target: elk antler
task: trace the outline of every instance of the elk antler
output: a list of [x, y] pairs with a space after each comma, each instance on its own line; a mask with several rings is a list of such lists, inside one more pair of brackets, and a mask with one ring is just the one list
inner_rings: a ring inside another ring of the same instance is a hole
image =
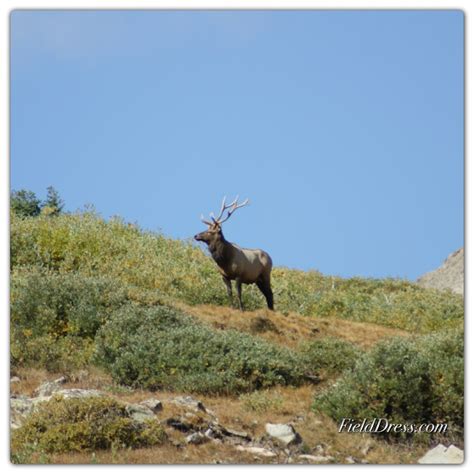
[[[218, 223], [221, 224], [228, 220], [235, 210], [239, 208], [243, 207], [249, 203], [249, 199], [248, 198], [242, 203], [237, 205], [238, 201], [238, 197], [240, 196], [237, 196], [233, 202], [231, 204], [227, 205], [221, 209], [221, 212], [219, 217], [217, 220]], [[227, 212], [227, 216], [223, 219], [221, 219], [222, 213], [223, 213], [225, 209], [229, 209], [230, 208], [231, 209]], [[225, 200], [223, 203], [224, 204]]]
[[207, 225], [209, 226], [213, 225], [212, 222], [205, 220], [203, 214], [201, 214], [201, 221]]
[[[221, 224], [229, 219], [229, 218], [235, 210], [248, 204], [249, 200], [250, 199], [246, 199], [242, 204], [238, 204], [238, 200], [239, 196], [237, 196], [231, 204], [226, 204], [226, 196], [224, 196], [219, 214], [217, 219], [211, 211], [210, 216], [214, 224]], [[208, 227], [213, 224], [209, 221], [205, 220], [203, 215], [201, 215], [201, 219]], [[227, 212], [227, 216], [223, 219], [222, 218], [223, 212], [228, 209], [231, 209]]]

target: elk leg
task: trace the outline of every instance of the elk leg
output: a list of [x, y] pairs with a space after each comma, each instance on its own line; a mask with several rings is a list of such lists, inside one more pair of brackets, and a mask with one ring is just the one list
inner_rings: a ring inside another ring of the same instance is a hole
[[232, 293], [232, 287], [231, 280], [224, 276], [223, 275], [223, 280], [226, 286], [227, 292], [231, 306], [232, 306], [233, 302]]
[[244, 309], [241, 296], [242, 285], [242, 281], [238, 278], [236, 280], [236, 287], [239, 304], [240, 310], [243, 311], [244, 311]]
[[257, 280], [256, 284], [259, 289], [265, 297], [266, 299], [268, 308], [273, 311], [274, 310], [273, 297], [273, 293], [271, 287], [270, 282], [269, 282], [265, 280]]

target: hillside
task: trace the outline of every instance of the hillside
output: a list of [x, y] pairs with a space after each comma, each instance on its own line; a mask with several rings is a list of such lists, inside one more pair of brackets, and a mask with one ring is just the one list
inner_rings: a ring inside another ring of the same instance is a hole
[[461, 248], [449, 255], [439, 268], [423, 275], [417, 280], [417, 283], [424, 288], [432, 288], [440, 290], [449, 289], [456, 293], [463, 295], [464, 291], [464, 248]]
[[[384, 463], [415, 462], [431, 443], [441, 441], [463, 445], [463, 302], [461, 296], [395, 279], [340, 278], [276, 267], [273, 276], [276, 312], [268, 311], [257, 289], [244, 287], [245, 313], [229, 306], [225, 289], [211, 259], [195, 245], [147, 232], [116, 218], [107, 222], [91, 212], [22, 218], [11, 215], [11, 293], [12, 447], [13, 462], [110, 463], [218, 463], [346, 463], [361, 462]], [[337, 426], [343, 412], [356, 419], [389, 416], [401, 422], [450, 422], [449, 434], [398, 438], [338, 433]], [[276, 439], [267, 424], [281, 424], [293, 437], [289, 445]], [[86, 413], [99, 413], [94, 434], [87, 432]]]

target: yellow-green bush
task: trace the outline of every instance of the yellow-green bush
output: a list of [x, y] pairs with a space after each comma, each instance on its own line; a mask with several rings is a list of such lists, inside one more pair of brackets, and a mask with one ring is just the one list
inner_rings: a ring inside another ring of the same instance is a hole
[[32, 445], [37, 452], [54, 453], [90, 451], [114, 447], [119, 448], [134, 448], [150, 446], [165, 443], [166, 435], [161, 425], [155, 420], [139, 423], [129, 417], [124, 405], [110, 398], [104, 397], [94, 397], [66, 399], [59, 397], [55, 397], [50, 400], [42, 403], [27, 419], [23, 425], [12, 433], [11, 446], [13, 458], [21, 458], [21, 452], [29, 450]]
[[277, 410], [281, 409], [284, 405], [284, 401], [283, 397], [279, 394], [273, 391], [265, 390], [260, 390], [262, 391], [257, 391], [240, 395], [239, 399], [244, 405], [248, 410], [258, 413], [268, 413]]

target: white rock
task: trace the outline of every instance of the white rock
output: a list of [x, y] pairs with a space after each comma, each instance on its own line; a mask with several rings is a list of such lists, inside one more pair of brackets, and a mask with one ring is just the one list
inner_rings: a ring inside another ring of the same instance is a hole
[[35, 397], [43, 397], [50, 396], [60, 390], [61, 386], [68, 380], [63, 376], [53, 381], [49, 381], [42, 383], [34, 392]]
[[241, 431], [236, 430], [224, 427], [221, 427], [222, 430], [225, 435], [230, 436], [234, 436], [239, 438], [243, 438], [249, 440], [250, 440], [250, 437], [247, 432]]
[[204, 406], [202, 402], [190, 396], [178, 396], [171, 400], [170, 401], [175, 404], [179, 405], [195, 410], [200, 410], [206, 412], [206, 408]]
[[134, 420], [141, 423], [155, 419], [155, 415], [151, 409], [141, 404], [130, 404], [126, 406], [126, 410], [129, 416]]
[[209, 440], [206, 436], [199, 432], [195, 432], [187, 436], [185, 439], [187, 444], [195, 444], [195, 445], [204, 443], [205, 442]]
[[88, 389], [72, 388], [70, 389], [64, 389], [56, 391], [55, 394], [61, 395], [65, 398], [78, 398], [97, 397], [104, 396], [104, 393], [98, 390], [92, 389]]
[[334, 457], [330, 456], [316, 455], [307, 455], [303, 454], [305, 455], [299, 455], [298, 458], [306, 460], [317, 463], [328, 463], [334, 461]]
[[242, 451], [248, 452], [254, 454], [266, 457], [274, 457], [277, 455], [276, 454], [268, 449], [260, 447], [248, 446], [243, 446], [239, 445], [235, 447], [237, 450]]
[[31, 412], [33, 408], [33, 404], [31, 399], [25, 396], [18, 396], [10, 399], [10, 425], [12, 429], [16, 429], [20, 427], [25, 419]]
[[142, 401], [140, 404], [148, 408], [154, 412], [155, 413], [157, 413], [163, 410], [163, 405], [161, 401], [153, 398]]
[[17, 383], [21, 381], [21, 379], [17, 376], [13, 376], [12, 378], [11, 376], [10, 383]]
[[301, 438], [298, 433], [296, 433], [294, 429], [291, 425], [285, 424], [275, 424], [267, 423], [265, 426], [266, 432], [271, 436], [277, 439], [286, 445], [297, 442], [301, 441]]
[[460, 449], [453, 445], [451, 445], [447, 448], [442, 444], [438, 444], [436, 447], [430, 450], [421, 458], [418, 461], [419, 464], [462, 464], [464, 460], [464, 452]]

